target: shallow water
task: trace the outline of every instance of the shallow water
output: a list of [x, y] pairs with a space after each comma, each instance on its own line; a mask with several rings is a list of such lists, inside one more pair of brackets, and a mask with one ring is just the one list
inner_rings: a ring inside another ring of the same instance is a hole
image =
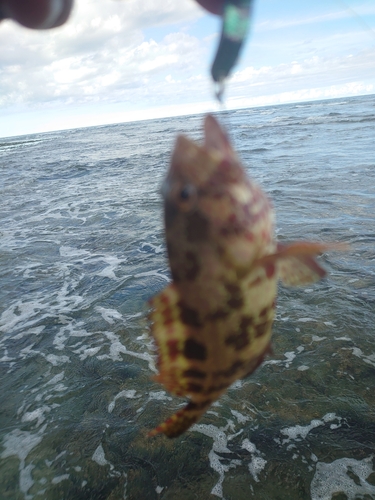
[[146, 432], [185, 403], [182, 399], [172, 397], [150, 378], [155, 372], [153, 347], [148, 337], [147, 300], [170, 282], [162, 229], [162, 208], [158, 189], [165, 174], [176, 133], [183, 132], [200, 139], [202, 116], [174, 118], [0, 139], [1, 212], [0, 241], [0, 365], [2, 385], [0, 411], [0, 499], [206, 499], [315, 500], [375, 498], [375, 157], [374, 150], [375, 96], [225, 112], [221, 120], [229, 126], [231, 137], [250, 175], [260, 182], [273, 201], [277, 212], [277, 233], [280, 240], [307, 239], [350, 243], [350, 252], [325, 254], [320, 260], [330, 274], [323, 282], [300, 289], [280, 288], [273, 344], [274, 352], [250, 379], [236, 383], [191, 430], [176, 440], [146, 438]]

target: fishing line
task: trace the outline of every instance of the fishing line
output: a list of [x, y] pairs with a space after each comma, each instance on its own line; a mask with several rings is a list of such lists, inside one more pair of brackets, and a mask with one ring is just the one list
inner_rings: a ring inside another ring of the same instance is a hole
[[375, 31], [363, 18], [360, 14], [343, 0], [336, 0], [337, 2], [338, 3], [342, 5], [352, 16], [356, 18], [358, 22], [359, 22], [364, 30], [370, 32], [371, 36], [375, 38]]

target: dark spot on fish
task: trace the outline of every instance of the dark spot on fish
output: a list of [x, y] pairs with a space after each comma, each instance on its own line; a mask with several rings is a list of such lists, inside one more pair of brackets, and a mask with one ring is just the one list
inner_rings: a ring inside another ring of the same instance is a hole
[[238, 223], [235, 224], [231, 224], [223, 226], [220, 230], [220, 235], [224, 237], [224, 238], [234, 236], [242, 236], [245, 228]]
[[261, 317], [266, 316], [270, 308], [268, 307], [266, 307], [262, 309], [259, 315]]
[[207, 240], [208, 236], [209, 228], [209, 222], [199, 211], [195, 211], [190, 213], [186, 214], [186, 237], [189, 242], [194, 243], [201, 242]]
[[187, 391], [190, 392], [197, 393], [201, 393], [203, 389], [203, 387], [199, 384], [193, 383], [189, 383], [186, 388]]
[[192, 281], [198, 276], [200, 270], [200, 266], [199, 261], [195, 253], [190, 251], [189, 251], [185, 253], [185, 260], [184, 265], [186, 266], [185, 277], [187, 280]]
[[257, 338], [263, 336], [268, 330], [272, 323], [272, 321], [267, 321], [257, 325], [254, 327], [255, 333], [255, 338]]
[[230, 313], [230, 311], [228, 309], [220, 308], [215, 311], [207, 316], [207, 319], [210, 320], [220, 320], [226, 318]]
[[251, 316], [243, 316], [241, 319], [240, 326], [240, 330], [242, 331], [246, 330], [247, 332], [248, 327], [253, 324], [254, 320], [255, 319]]
[[276, 269], [275, 264], [273, 263], [268, 263], [267, 265], [266, 263], [265, 270], [267, 278], [271, 278], [275, 275]]
[[184, 353], [185, 357], [189, 359], [202, 360], [206, 360], [207, 356], [207, 351], [206, 346], [202, 344], [193, 339], [189, 339], [185, 341], [184, 349]]
[[169, 340], [167, 343], [168, 349], [168, 353], [171, 360], [175, 360], [176, 358], [180, 353], [178, 346], [178, 341], [176, 340]]
[[247, 333], [248, 332], [241, 332], [240, 334], [236, 334], [228, 336], [225, 340], [225, 344], [229, 346], [233, 346], [235, 350], [240, 350], [246, 347], [249, 343], [249, 337]]
[[180, 308], [180, 318], [182, 322], [186, 325], [191, 326], [198, 327], [202, 326], [202, 323], [200, 319], [199, 313], [195, 310], [191, 308], [187, 307], [181, 301], [177, 304]]
[[242, 297], [231, 297], [227, 302], [228, 306], [229, 306], [234, 309], [240, 309], [243, 305], [244, 302]]
[[172, 324], [174, 321], [174, 319], [170, 311], [168, 310], [169, 311], [165, 311], [163, 317], [163, 322], [164, 326], [168, 326]]
[[183, 372], [183, 376], [185, 377], [189, 377], [201, 379], [205, 379], [207, 375], [206, 373], [199, 370], [193, 369], [188, 369]]
[[227, 303], [229, 307], [234, 309], [238, 309], [242, 307], [244, 303], [242, 291], [240, 287], [236, 284], [230, 283], [226, 283], [225, 286], [226, 289], [229, 294], [229, 298], [227, 301]]
[[225, 345], [233, 346], [235, 350], [240, 350], [244, 348], [248, 345], [250, 341], [249, 334], [249, 328], [253, 322], [253, 318], [250, 316], [244, 316], [241, 320], [239, 330], [236, 334], [232, 334], [225, 339]]

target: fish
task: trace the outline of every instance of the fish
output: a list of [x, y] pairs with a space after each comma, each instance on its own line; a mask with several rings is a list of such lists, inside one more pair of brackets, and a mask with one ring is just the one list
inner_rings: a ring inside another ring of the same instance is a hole
[[170, 438], [179, 436], [198, 420], [206, 411], [236, 380], [248, 377], [260, 365], [267, 354], [271, 354], [271, 337], [276, 305], [277, 285], [279, 278], [287, 287], [315, 282], [327, 274], [314, 257], [328, 249], [333, 245], [317, 242], [296, 242], [288, 244], [277, 242], [274, 231], [275, 217], [271, 201], [258, 184], [248, 177], [225, 132], [213, 115], [206, 115], [204, 122], [204, 144], [200, 145], [182, 134], [177, 137], [168, 172], [162, 187], [166, 244], [172, 279], [171, 283], [150, 301], [150, 330], [156, 344], [158, 375], [154, 378], [172, 394], [189, 398], [187, 405], [150, 432], [149, 437], [161, 433]]

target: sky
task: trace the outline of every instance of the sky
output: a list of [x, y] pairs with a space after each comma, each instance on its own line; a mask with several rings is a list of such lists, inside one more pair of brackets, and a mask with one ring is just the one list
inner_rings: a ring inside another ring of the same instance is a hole
[[[219, 18], [207, 13], [192, 0], [76, 0], [74, 10], [64, 27], [46, 31], [32, 31], [7, 20], [0, 23], [0, 137], [6, 137], [48, 131], [218, 110], [209, 70], [219, 39], [221, 23]], [[227, 109], [360, 95], [375, 93], [375, 2], [371, 0], [255, 0], [250, 33], [237, 65], [226, 85], [225, 104]]]

